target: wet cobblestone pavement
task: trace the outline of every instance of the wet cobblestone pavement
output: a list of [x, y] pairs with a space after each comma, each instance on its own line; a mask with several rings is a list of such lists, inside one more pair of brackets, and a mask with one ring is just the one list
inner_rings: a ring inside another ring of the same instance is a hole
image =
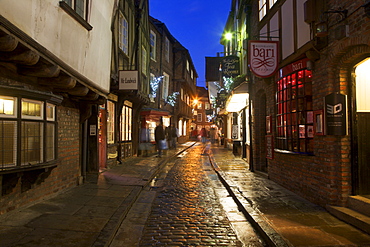
[[140, 246], [242, 246], [231, 226], [215, 193], [206, 174], [204, 173], [201, 160], [202, 146], [194, 147], [186, 156], [186, 158], [177, 160], [175, 165], [169, 172], [153, 203], [152, 210], [149, 216], [141, 239]]

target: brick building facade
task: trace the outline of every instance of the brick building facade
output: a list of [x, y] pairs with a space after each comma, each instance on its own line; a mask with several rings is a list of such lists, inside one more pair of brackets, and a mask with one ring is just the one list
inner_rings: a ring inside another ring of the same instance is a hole
[[252, 84], [250, 95], [252, 102], [252, 122], [253, 160], [251, 164], [254, 170], [266, 172], [268, 177], [294, 192], [322, 206], [331, 205], [345, 206], [352, 195], [370, 195], [370, 186], [368, 180], [369, 173], [368, 156], [370, 152], [370, 146], [367, 141], [369, 133], [368, 118], [369, 106], [366, 99], [370, 83], [362, 69], [366, 70], [370, 48], [369, 1], [343, 1], [287, 0], [269, 1], [233, 1], [231, 15], [234, 21], [233, 29], [228, 31], [237, 32], [240, 40], [234, 42], [235, 50], [245, 50], [239, 56], [246, 61], [251, 50], [247, 50], [247, 40], [279, 41], [279, 61], [277, 73], [267, 78], [261, 78], [249, 72], [247, 65], [241, 68], [247, 75], [248, 83]]

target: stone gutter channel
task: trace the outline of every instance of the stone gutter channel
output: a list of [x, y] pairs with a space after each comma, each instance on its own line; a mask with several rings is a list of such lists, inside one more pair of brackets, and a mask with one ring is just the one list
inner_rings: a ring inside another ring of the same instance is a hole
[[208, 155], [212, 167], [216, 173], [221, 182], [235, 202], [240, 210], [249, 222], [259, 235], [265, 242], [267, 246], [276, 247], [284, 247], [289, 246], [284, 240], [264, 219], [260, 212], [252, 207], [250, 202], [242, 194], [237, 186], [233, 184], [232, 180], [227, 178], [227, 176], [218, 166], [216, 162], [208, 144], [205, 148], [203, 152], [204, 155]]

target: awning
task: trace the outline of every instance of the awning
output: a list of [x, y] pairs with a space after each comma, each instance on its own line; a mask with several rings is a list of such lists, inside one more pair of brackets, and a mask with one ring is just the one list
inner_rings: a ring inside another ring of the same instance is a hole
[[238, 112], [242, 110], [244, 108], [248, 106], [249, 94], [249, 87], [248, 83], [244, 82], [233, 90], [232, 90], [231, 94], [227, 100], [226, 104], [226, 108], [225, 108], [227, 112]]

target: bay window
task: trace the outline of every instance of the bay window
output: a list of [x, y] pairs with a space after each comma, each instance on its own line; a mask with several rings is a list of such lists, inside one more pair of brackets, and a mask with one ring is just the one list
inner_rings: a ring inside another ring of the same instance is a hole
[[51, 161], [56, 159], [56, 126], [55, 105], [42, 100], [37, 100], [19, 97], [0, 96], [0, 170], [7, 168], [13, 168], [25, 166], [32, 166]]
[[285, 150], [300, 153], [313, 153], [313, 122], [312, 93], [312, 75], [310, 70], [300, 70], [280, 78], [277, 82], [277, 93], [276, 97], [277, 105], [277, 116], [276, 120], [277, 132], [276, 149]]

